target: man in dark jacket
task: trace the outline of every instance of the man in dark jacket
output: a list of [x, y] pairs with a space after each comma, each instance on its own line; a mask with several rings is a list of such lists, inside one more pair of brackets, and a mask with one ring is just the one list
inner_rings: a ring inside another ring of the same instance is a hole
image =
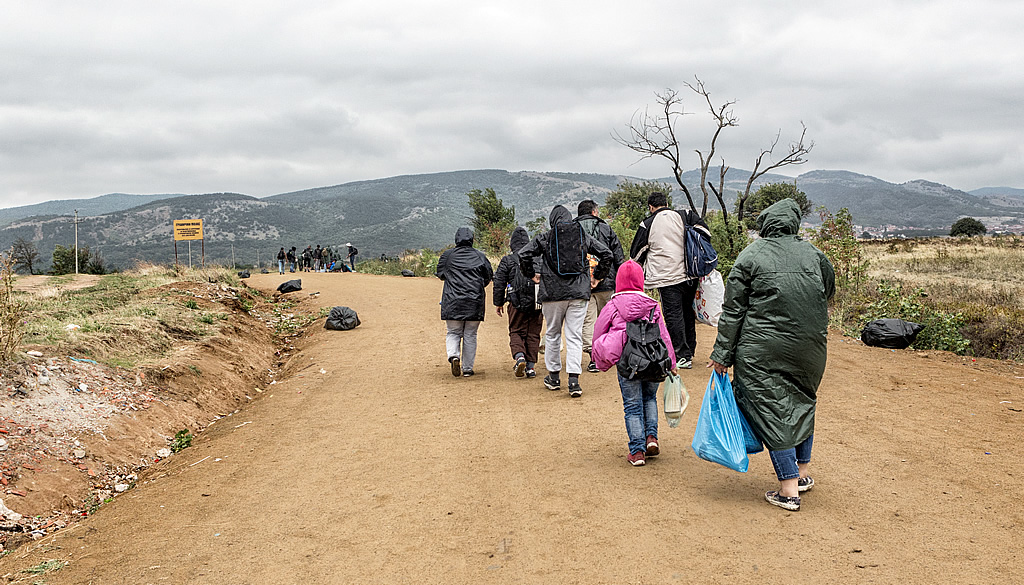
[[[539, 297], [547, 327], [545, 337], [545, 365], [549, 373], [544, 379], [544, 386], [550, 390], [560, 390], [561, 359], [560, 355], [562, 330], [564, 323], [567, 350], [565, 366], [569, 376], [568, 387], [570, 397], [578, 397], [583, 394], [578, 379], [582, 369], [582, 330], [592, 286], [592, 276], [599, 281], [607, 275], [613, 263], [613, 255], [606, 245], [586, 234], [578, 224], [573, 223], [571, 213], [560, 204], [554, 208], [549, 217], [550, 231], [538, 235], [518, 253], [522, 274], [540, 284]], [[584, 254], [583, 263], [577, 259], [563, 258], [564, 251], [560, 245], [574, 243], [576, 251]], [[592, 254], [598, 258], [598, 263], [592, 274], [586, 269], [585, 254]], [[579, 263], [578, 270], [567, 270], [560, 261]], [[538, 275], [535, 268], [534, 257], [543, 257]], [[560, 243], [556, 233], [569, 235]], [[573, 224], [564, 227], [558, 224]]]
[[289, 264], [289, 271], [292, 273], [296, 272], [296, 263], [297, 259], [296, 252], [296, 248], [294, 245], [286, 254], [287, 260]]
[[[578, 206], [578, 216], [574, 221], [580, 224], [586, 234], [606, 245], [611, 251], [613, 255], [613, 263], [608, 275], [592, 288], [583, 327], [583, 352], [590, 356], [594, 328], [598, 315], [615, 291], [615, 280], [617, 269], [625, 260], [621, 244], [618, 237], [609, 225], [599, 217], [599, 208], [596, 202], [588, 199], [581, 202]], [[599, 369], [591, 358], [587, 367], [588, 372], [598, 373]]]
[[828, 302], [835, 290], [833, 267], [822, 252], [798, 236], [801, 213], [799, 205], [793, 199], [785, 199], [770, 206], [757, 216], [757, 226], [761, 237], [741, 251], [728, 277], [723, 313], [719, 321], [717, 339], [708, 365], [725, 374], [730, 366], [735, 366], [734, 388], [737, 404], [757, 436], [767, 447], [780, 484], [779, 490], [766, 492], [765, 499], [772, 504], [794, 512], [800, 508], [800, 493], [812, 489], [814, 482], [808, 474], [814, 428], [817, 389], [825, 368], [827, 354]]
[[484, 318], [486, 302], [485, 291], [493, 276], [493, 270], [484, 253], [473, 248], [473, 231], [467, 227], [459, 227], [455, 236], [455, 247], [444, 252], [437, 261], [436, 276], [444, 282], [441, 304], [441, 319], [446, 321], [447, 328], [446, 341], [447, 354], [453, 376], [472, 376], [477, 344], [477, 331]]
[[508, 303], [508, 314], [510, 346], [514, 361], [513, 370], [516, 377], [521, 378], [525, 377], [532, 378], [536, 376], [535, 370], [543, 321], [543, 315], [537, 304], [537, 284], [523, 276], [519, 266], [517, 252], [525, 246], [530, 240], [527, 230], [521, 226], [515, 228], [510, 237], [510, 245], [511, 253], [502, 258], [495, 273], [492, 298], [498, 315], [502, 316], [504, 304]]

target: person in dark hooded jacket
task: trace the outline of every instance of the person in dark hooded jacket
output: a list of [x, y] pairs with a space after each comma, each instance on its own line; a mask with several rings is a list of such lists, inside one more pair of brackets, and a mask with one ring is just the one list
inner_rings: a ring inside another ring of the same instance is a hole
[[543, 322], [543, 315], [537, 304], [537, 284], [522, 275], [516, 253], [530, 241], [529, 235], [524, 227], [515, 227], [510, 237], [510, 245], [511, 253], [502, 258], [495, 273], [492, 297], [498, 315], [502, 316], [504, 305], [508, 303], [508, 314], [510, 347], [514, 361], [513, 370], [516, 377], [536, 377], [535, 364], [538, 358], [540, 338]]
[[[583, 394], [578, 379], [582, 369], [582, 331], [592, 287], [591, 273], [583, 265], [578, 273], [559, 273], [555, 258], [559, 251], [556, 245], [556, 232], [560, 223], [574, 225], [573, 236], [584, 254], [591, 254], [598, 258], [598, 264], [593, 268], [592, 277], [598, 281], [606, 277], [613, 263], [613, 254], [606, 245], [586, 234], [581, 226], [572, 222], [571, 212], [559, 204], [552, 211], [549, 217], [550, 231], [538, 235], [518, 252], [520, 268], [523, 275], [540, 284], [538, 295], [547, 327], [545, 335], [545, 364], [548, 374], [544, 379], [544, 386], [550, 390], [560, 390], [561, 359], [560, 354], [563, 323], [565, 328], [566, 348], [566, 369], [569, 375], [568, 388], [570, 397], [579, 397]], [[535, 263], [534, 259], [539, 257], [544, 260]], [[539, 264], [540, 270], [538, 275], [536, 268]]]
[[455, 247], [444, 252], [438, 261], [435, 275], [444, 282], [441, 303], [441, 319], [447, 321], [446, 348], [453, 376], [472, 376], [477, 344], [477, 332], [480, 324], [484, 319], [486, 303], [486, 288], [493, 278], [493, 270], [484, 253], [473, 248], [473, 231], [467, 227], [459, 227], [455, 236]]
[[[583, 352], [590, 357], [595, 324], [601, 311], [610, 299], [615, 291], [616, 283], [616, 272], [618, 268], [625, 260], [622, 247], [617, 235], [611, 227], [599, 217], [599, 206], [595, 201], [587, 199], [578, 204], [578, 216], [573, 220], [581, 225], [587, 234], [605, 244], [611, 251], [613, 255], [613, 263], [608, 275], [593, 287], [588, 304], [583, 330]], [[591, 356], [587, 371], [596, 374], [599, 370]]]
[[799, 206], [793, 199], [784, 199], [763, 210], [756, 219], [760, 237], [741, 252], [728, 276], [723, 312], [718, 325], [718, 335], [708, 366], [721, 373], [734, 366], [734, 388], [737, 404], [756, 435], [767, 447], [781, 487], [764, 495], [769, 503], [793, 511], [800, 509], [800, 493], [811, 489], [815, 483], [808, 473], [813, 438], [817, 389], [825, 369], [828, 319], [827, 302], [835, 293], [834, 269], [822, 252], [798, 236], [801, 214]]

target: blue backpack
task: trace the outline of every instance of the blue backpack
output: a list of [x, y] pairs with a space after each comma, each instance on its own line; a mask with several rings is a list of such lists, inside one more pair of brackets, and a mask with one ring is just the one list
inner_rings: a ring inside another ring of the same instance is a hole
[[718, 266], [718, 255], [711, 242], [710, 230], [707, 225], [697, 213], [689, 210], [679, 211], [685, 226], [686, 270], [689, 277], [702, 277], [708, 275]]

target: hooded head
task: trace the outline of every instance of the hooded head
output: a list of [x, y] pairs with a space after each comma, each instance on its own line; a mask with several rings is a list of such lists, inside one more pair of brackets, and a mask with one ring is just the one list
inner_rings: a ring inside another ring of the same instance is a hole
[[632, 260], [628, 260], [619, 267], [616, 276], [616, 292], [635, 291], [643, 292], [644, 287], [644, 275], [643, 268], [636, 262]]
[[472, 229], [468, 227], [461, 227], [457, 229], [455, 236], [455, 243], [457, 247], [462, 246], [466, 246], [473, 247], [474, 235]]
[[517, 252], [527, 244], [530, 240], [529, 234], [525, 228], [521, 226], [517, 226], [510, 235], [510, 248], [513, 253]]
[[764, 238], [798, 234], [801, 215], [800, 207], [793, 199], [789, 198], [777, 202], [765, 209], [758, 215], [756, 222], [760, 237]]
[[557, 205], [552, 210], [549, 216], [549, 224], [552, 229], [559, 223], [564, 223], [571, 222], [573, 218], [570, 212], [563, 205]]

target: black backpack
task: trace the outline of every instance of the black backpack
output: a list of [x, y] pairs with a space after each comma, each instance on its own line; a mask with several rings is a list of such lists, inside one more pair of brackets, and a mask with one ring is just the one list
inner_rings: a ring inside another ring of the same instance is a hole
[[508, 302], [519, 311], [525, 311], [534, 312], [536, 309], [537, 286], [532, 279], [524, 276], [518, 266], [515, 266], [512, 271], [512, 278], [509, 286]]
[[626, 330], [627, 340], [623, 348], [617, 367], [618, 373], [623, 377], [631, 380], [650, 381], [660, 382], [665, 379], [672, 366], [667, 347], [664, 341], [661, 337], [659, 325], [654, 320], [654, 314], [658, 307], [653, 307], [648, 317], [642, 317], [627, 323]]
[[584, 247], [585, 236], [582, 226], [575, 222], [557, 223], [550, 233], [547, 252], [544, 257], [553, 271], [560, 276], [577, 276], [582, 274], [589, 268]]

